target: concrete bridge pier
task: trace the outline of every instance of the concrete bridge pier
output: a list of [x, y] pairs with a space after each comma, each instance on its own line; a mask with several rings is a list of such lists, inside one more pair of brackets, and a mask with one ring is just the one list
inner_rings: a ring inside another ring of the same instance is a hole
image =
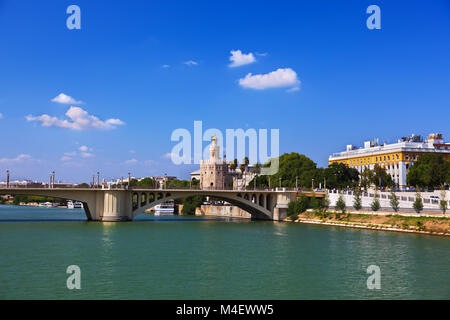
[[99, 199], [95, 206], [97, 211], [95, 218], [99, 218], [98, 221], [108, 222], [129, 221], [133, 220], [132, 209], [132, 199], [131, 192], [117, 191], [109, 190], [104, 192], [103, 199]]

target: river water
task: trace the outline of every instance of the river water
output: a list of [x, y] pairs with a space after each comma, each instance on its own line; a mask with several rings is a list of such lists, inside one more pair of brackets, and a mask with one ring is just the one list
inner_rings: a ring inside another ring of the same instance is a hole
[[[140, 215], [134, 222], [108, 223], [87, 222], [83, 210], [10, 206], [0, 206], [0, 299], [264, 299], [450, 299], [450, 239], [445, 237], [287, 223], [260, 222], [222, 218], [174, 217], [157, 218], [151, 215]], [[78, 265], [81, 271], [81, 290], [69, 290], [65, 283], [70, 275], [65, 272], [69, 265]], [[369, 276], [365, 270], [371, 265], [379, 266], [381, 273], [381, 289], [369, 290], [366, 283]]]

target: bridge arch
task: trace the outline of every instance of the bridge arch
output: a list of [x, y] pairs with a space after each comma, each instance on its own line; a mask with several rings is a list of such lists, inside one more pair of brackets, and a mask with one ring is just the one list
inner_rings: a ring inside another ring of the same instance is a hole
[[168, 193], [162, 198], [157, 198], [138, 208], [133, 208], [133, 220], [138, 215], [143, 213], [147, 210], [154, 207], [159, 204], [171, 200], [176, 200], [197, 195], [212, 197], [216, 199], [225, 201], [249, 213], [253, 218], [261, 220], [272, 220], [272, 212], [256, 201], [261, 197], [256, 194], [250, 195], [246, 193], [243, 198], [241, 194], [220, 194], [204, 192], [171, 192], [173, 193]]

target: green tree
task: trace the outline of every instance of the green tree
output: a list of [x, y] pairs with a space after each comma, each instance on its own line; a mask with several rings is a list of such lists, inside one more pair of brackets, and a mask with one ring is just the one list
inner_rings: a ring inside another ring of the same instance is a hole
[[368, 187], [370, 186], [372, 182], [374, 177], [374, 173], [370, 168], [366, 167], [365, 167], [361, 174], [360, 183], [364, 191], [367, 191]]
[[346, 204], [342, 194], [339, 194], [338, 200], [337, 201], [335, 205], [336, 209], [340, 210], [343, 213], [345, 213], [346, 208]]
[[[292, 188], [296, 186], [296, 177], [298, 177], [298, 182], [299, 186], [311, 186], [312, 179], [316, 179], [316, 181], [321, 181], [318, 176], [318, 170], [315, 163], [310, 159], [304, 155], [293, 152], [291, 153], [285, 153], [279, 157], [279, 167], [277, 173], [270, 176], [271, 184], [272, 186], [278, 186], [280, 177], [281, 179], [282, 187], [288, 187]], [[258, 175], [256, 179], [258, 187], [269, 187], [269, 176], [263, 175]], [[271, 162], [267, 162], [261, 167], [267, 167]], [[250, 182], [250, 187], [252, 187], [254, 183]]]
[[390, 204], [392, 208], [395, 212], [398, 212], [399, 208], [399, 202], [398, 198], [395, 193], [393, 189], [392, 188], [390, 195], [391, 195]]
[[354, 190], [354, 198], [353, 207], [357, 210], [359, 211], [362, 207], [361, 194], [361, 190], [359, 186], [356, 186]]
[[359, 173], [356, 169], [348, 167], [347, 165], [340, 163], [333, 163], [321, 173], [325, 176], [318, 181], [323, 181], [324, 177], [326, 179], [327, 187], [333, 189], [342, 189], [348, 187], [352, 187], [359, 182]]
[[239, 167], [241, 171], [241, 174], [244, 174], [246, 167], [246, 166], [243, 162]]
[[371, 181], [375, 186], [379, 188], [392, 187], [394, 184], [391, 176], [387, 173], [385, 168], [382, 167], [377, 164], [375, 164]]
[[[417, 191], [416, 194], [416, 198], [414, 202], [413, 203], [413, 207], [417, 213], [420, 213], [423, 209], [423, 203], [422, 198], [420, 192], [421, 191]], [[417, 186], [417, 190], [419, 190], [419, 189]]]
[[86, 183], [82, 183], [77, 185], [76, 184], [75, 188], [89, 188], [90, 186], [90, 185]]
[[185, 215], [195, 215], [196, 208], [201, 206], [205, 199], [203, 196], [195, 195], [197, 196], [192, 196], [184, 198], [183, 201], [183, 205], [181, 213]]
[[168, 180], [166, 183], [166, 187], [169, 188], [188, 188], [191, 186], [191, 182], [188, 180]]
[[378, 197], [378, 192], [376, 188], [374, 195], [374, 199], [372, 203], [371, 202], [371, 207], [372, 211], [378, 211], [381, 207]]
[[322, 202], [323, 204], [323, 209], [325, 212], [329, 209], [330, 203], [328, 192], [326, 189], [325, 194], [325, 195]]
[[434, 153], [422, 154], [419, 159], [411, 166], [407, 175], [407, 183], [410, 185], [415, 185], [423, 188], [427, 188], [432, 189], [440, 186], [446, 183], [450, 183], [450, 161], [445, 160], [443, 154]]
[[446, 192], [442, 185], [442, 189], [440, 193], [440, 208], [442, 211], [444, 215], [445, 215], [447, 207], [446, 194]]
[[137, 186], [145, 187], [149, 187], [156, 188], [157, 186], [157, 181], [149, 177], [147, 177], [135, 182], [136, 187]]
[[294, 221], [297, 218], [298, 214], [305, 212], [310, 205], [310, 199], [306, 195], [302, 194], [299, 198], [294, 201], [291, 201], [288, 205], [287, 212], [287, 214], [291, 219], [295, 217]]

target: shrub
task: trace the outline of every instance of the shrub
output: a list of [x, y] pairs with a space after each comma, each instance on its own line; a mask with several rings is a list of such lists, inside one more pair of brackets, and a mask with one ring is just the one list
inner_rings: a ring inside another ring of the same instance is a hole
[[416, 199], [413, 204], [413, 207], [417, 213], [420, 213], [423, 209], [423, 203], [421, 195], [419, 191], [416, 194]]
[[346, 208], [346, 204], [344, 199], [343, 198], [342, 194], [340, 194], [335, 206], [336, 208], [337, 209], [342, 211], [342, 213], [345, 213]]
[[358, 186], [355, 190], [353, 206], [355, 209], [359, 211], [362, 207], [361, 196], [361, 191]]
[[391, 195], [390, 204], [392, 208], [395, 212], [398, 212], [399, 208], [399, 201], [394, 191], [391, 191]]
[[377, 211], [381, 208], [380, 203], [378, 199], [379, 198], [375, 198], [371, 204], [371, 207], [372, 211]]

